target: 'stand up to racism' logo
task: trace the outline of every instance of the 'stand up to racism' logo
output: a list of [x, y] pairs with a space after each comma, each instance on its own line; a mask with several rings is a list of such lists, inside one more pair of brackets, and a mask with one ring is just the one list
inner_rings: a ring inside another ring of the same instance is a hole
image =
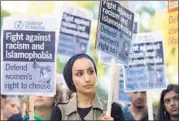
[[21, 21], [16, 21], [14, 24], [15, 29], [22, 29], [24, 26], [23, 22]]

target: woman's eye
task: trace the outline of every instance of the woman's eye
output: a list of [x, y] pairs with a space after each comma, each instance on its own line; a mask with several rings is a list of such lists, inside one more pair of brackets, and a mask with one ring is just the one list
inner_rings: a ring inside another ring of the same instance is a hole
[[176, 95], [173, 99], [174, 101], [178, 101], [179, 99], [178, 95], [177, 97]]
[[168, 99], [164, 101], [166, 104], [167, 104], [171, 101]]
[[79, 77], [82, 76], [82, 72], [80, 72], [75, 75]]
[[93, 74], [94, 72], [94, 70], [89, 70], [88, 72], [89, 74]]

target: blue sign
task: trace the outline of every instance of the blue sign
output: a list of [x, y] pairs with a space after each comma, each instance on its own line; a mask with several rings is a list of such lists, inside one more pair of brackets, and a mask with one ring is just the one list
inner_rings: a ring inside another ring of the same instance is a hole
[[125, 70], [125, 88], [127, 92], [138, 91], [145, 91], [149, 89], [157, 89], [166, 88], [165, 76], [164, 61], [163, 47], [162, 34], [160, 33], [148, 33], [144, 34], [138, 34], [136, 37], [136, 39], [132, 46], [130, 56], [129, 66], [127, 67], [126, 65]]
[[59, 36], [58, 45], [57, 53], [66, 56], [70, 57], [76, 54], [81, 53], [86, 53], [87, 51], [88, 44], [90, 36], [91, 26], [91, 19], [89, 19], [84, 17], [78, 16], [82, 13], [78, 13], [78, 15], [74, 15], [74, 12], [70, 13], [71, 12], [64, 11], [63, 13], [60, 30]]
[[119, 4], [118, 2], [112, 1], [101, 1], [100, 4], [100, 13], [99, 18], [100, 16], [99, 22], [97, 40], [97, 48], [101, 51], [113, 56], [116, 57], [124, 64], [128, 65], [129, 60], [129, 56], [132, 39], [133, 29], [134, 14], [130, 11], [124, 7]]
[[120, 80], [119, 85], [119, 101], [125, 103], [126, 104], [130, 104], [131, 102], [130, 97], [129, 99], [128, 93], [125, 92], [124, 85], [125, 80], [123, 79], [125, 79], [124, 76], [124, 71], [123, 66], [120, 66], [120, 75], [119, 80], [120, 78], [119, 82]]
[[[111, 62], [112, 56], [106, 53], [102, 52], [101, 51], [98, 55], [99, 60], [103, 62], [103, 63], [110, 64], [111, 64]], [[133, 33], [136, 34], [138, 33], [138, 25], [139, 27], [138, 22], [134, 22], [133, 29]], [[116, 63], [117, 64], [124, 64], [119, 60], [117, 58]]]

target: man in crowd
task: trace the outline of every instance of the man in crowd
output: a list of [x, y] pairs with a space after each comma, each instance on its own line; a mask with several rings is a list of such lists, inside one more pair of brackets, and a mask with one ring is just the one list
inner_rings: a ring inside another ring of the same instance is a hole
[[148, 120], [148, 115], [146, 101], [146, 92], [144, 91], [140, 92], [131, 92], [130, 91], [129, 96], [131, 100], [131, 104], [123, 108], [124, 118], [126, 120], [133, 120], [144, 121]]

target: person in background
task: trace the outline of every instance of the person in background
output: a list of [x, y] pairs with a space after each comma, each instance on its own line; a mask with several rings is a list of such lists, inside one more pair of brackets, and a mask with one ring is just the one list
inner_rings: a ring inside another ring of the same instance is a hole
[[1, 112], [2, 114], [1, 115], [3, 116], [3, 120], [18, 120], [16, 119], [21, 120], [23, 120], [21, 113], [21, 102], [19, 98], [19, 97], [16, 96], [6, 95], [5, 99], [4, 97], [2, 104], [3, 103], [1, 108], [2, 112]]
[[179, 119], [179, 109], [178, 105], [179, 101], [179, 90], [178, 85], [171, 84], [166, 87], [168, 88], [162, 91], [160, 101], [157, 120], [164, 121], [174, 121], [174, 120], [178, 121]]
[[29, 121], [30, 117], [29, 112], [31, 111], [27, 110], [26, 109], [25, 114], [23, 118], [24, 121]]
[[89, 56], [85, 54], [78, 54], [71, 57], [66, 64], [64, 69], [63, 74], [65, 81], [69, 89], [73, 92], [75, 92], [68, 102], [64, 104], [59, 104], [54, 107], [52, 112], [51, 119], [52, 121], [73, 120], [102, 120], [114, 120], [123, 121], [123, 115], [121, 107], [116, 103], [112, 103], [112, 108], [111, 115], [106, 113], [106, 104], [100, 99], [96, 93], [97, 81], [97, 71], [96, 66], [92, 58]]
[[76, 92], [72, 92], [71, 90], [67, 89], [66, 94], [67, 97], [65, 101], [63, 102], [66, 103], [67, 102], [76, 95]]
[[133, 120], [143, 121], [147, 121], [148, 119], [148, 114], [146, 102], [146, 92], [144, 91], [140, 91], [142, 92], [131, 92], [130, 91], [129, 96], [131, 100], [131, 104], [123, 108], [124, 117], [126, 121], [128, 120], [135, 121]]
[[63, 92], [61, 87], [57, 82], [56, 87], [56, 95], [54, 97], [40, 96], [34, 96], [34, 120], [37, 121], [41, 120], [42, 121], [46, 121], [50, 120], [50, 116], [52, 111], [52, 109], [55, 104], [55, 103], [63, 101], [62, 100], [62, 96]]
[[24, 121], [21, 113], [16, 113], [18, 114], [13, 114], [13, 115], [9, 117], [7, 121]]
[[34, 99], [34, 119], [35, 121], [39, 121], [39, 120], [41, 121], [50, 120], [50, 113], [51, 115], [52, 108], [54, 104], [54, 97], [39, 96], [35, 96]]
[[1, 95], [1, 103], [0, 101], [1, 105], [1, 120], [4, 120], [3, 111], [3, 109], [2, 108], [5, 102], [5, 100], [7, 96], [8, 95]]

